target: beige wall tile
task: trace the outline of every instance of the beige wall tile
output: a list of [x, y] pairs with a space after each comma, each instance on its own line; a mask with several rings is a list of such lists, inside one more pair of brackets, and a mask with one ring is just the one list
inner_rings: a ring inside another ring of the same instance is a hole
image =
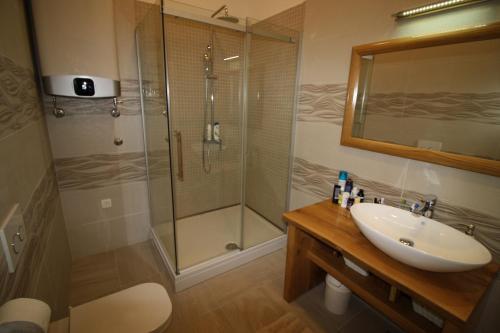
[[68, 301], [67, 297], [68, 288], [67, 283], [71, 257], [68, 246], [60, 206], [48, 136], [41, 108], [41, 101], [33, 72], [30, 45], [23, 1], [7, 0], [0, 3], [0, 168], [0, 220], [15, 203], [19, 202], [26, 228], [26, 246], [14, 273], [8, 273], [3, 255], [0, 261], [0, 304], [14, 297], [33, 297], [46, 301], [52, 309], [53, 319], [66, 315]]
[[23, 208], [27, 205], [33, 191], [51, 163], [51, 156], [46, 135], [46, 130], [42, 119], [0, 140], [0, 156], [2, 156], [2, 163], [0, 163], [0, 172], [2, 176], [0, 179], [0, 216], [3, 216], [12, 205], [19, 202]]
[[[144, 151], [142, 131], [142, 121], [140, 116], [131, 116], [123, 115], [118, 118], [114, 118], [108, 113], [100, 115], [81, 115], [69, 116], [62, 118], [56, 118], [48, 115], [47, 120], [53, 153], [55, 158], [61, 158], [96, 154], [135, 152]], [[123, 145], [117, 146], [113, 143], [116, 137], [123, 139]]]
[[[397, 22], [389, 15], [401, 9], [418, 5], [420, 1], [389, 1], [382, 5], [363, 1], [355, 3], [336, 1], [310, 0], [306, 4], [301, 83], [301, 94], [295, 140], [295, 167], [291, 207], [298, 207], [312, 201], [314, 197], [320, 200], [331, 196], [332, 187], [336, 180], [338, 170], [346, 170], [355, 175], [359, 184], [369, 190], [364, 193], [367, 198], [386, 196], [388, 204], [399, 205], [400, 196], [413, 202], [427, 192], [439, 195], [434, 218], [444, 223], [473, 223], [477, 225], [477, 236], [491, 251], [496, 259], [499, 255], [500, 212], [497, 203], [500, 178], [347, 147], [340, 145], [341, 128], [344, 109], [340, 97], [345, 94], [351, 48], [355, 45], [387, 39], [397, 36], [439, 32], [491, 22], [492, 16], [498, 17], [498, 4], [484, 4], [473, 9], [463, 9], [443, 14]], [[359, 12], [359, 6], [374, 9]], [[483, 16], [485, 8], [493, 15]], [[378, 17], [376, 22], [370, 21], [369, 17]], [[465, 20], [464, 12], [471, 16]]]
[[295, 147], [295, 156], [316, 163], [326, 166], [331, 166], [341, 170], [345, 170], [362, 175], [366, 178], [383, 182], [390, 185], [402, 187], [404, 183], [408, 161], [394, 156], [380, 154], [342, 146], [340, 144], [341, 127], [334, 124], [314, 122], [297, 122], [296, 128]]
[[110, 234], [109, 225], [103, 221], [98, 221], [74, 227], [67, 227], [68, 235], [72, 256], [74, 259], [98, 253], [109, 251], [109, 244]]
[[26, 24], [26, 17], [24, 7], [22, 2], [13, 0], [8, 1], [2, 1], [0, 4], [0, 12], [5, 13], [0, 21], [0, 30], [9, 33], [0, 33], [0, 54], [16, 61], [20, 66], [31, 69], [33, 65], [30, 46], [27, 41], [28, 31]]
[[[301, 82], [304, 89], [306, 84], [321, 86], [328, 84], [343, 84], [347, 82], [351, 49], [355, 45], [387, 39], [396, 36], [438, 32], [490, 22], [497, 13], [498, 4], [481, 5], [472, 9], [458, 10], [441, 15], [437, 15], [398, 22], [394, 21], [390, 14], [402, 9], [419, 5], [423, 1], [389, 1], [383, 4], [377, 4], [367, 1], [352, 3], [337, 1], [311, 0], [306, 3], [306, 13], [302, 59]], [[346, 147], [340, 145], [341, 122], [320, 122], [321, 110], [313, 108], [321, 100], [313, 94], [304, 95], [304, 102], [317, 112], [318, 118], [303, 118], [298, 122], [295, 140], [295, 156], [328, 167], [350, 171], [366, 179], [377, 181], [411, 191], [436, 193], [446, 202], [496, 216], [500, 214], [497, 205], [493, 203], [498, 194], [498, 178], [454, 169]], [[334, 115], [336, 106], [332, 103], [325, 112]], [[296, 195], [292, 206], [297, 207], [300, 200]], [[318, 94], [326, 98], [332, 98], [326, 92]], [[488, 10], [491, 15], [481, 16]], [[360, 7], [371, 10], [358, 11]], [[376, 23], [370, 18], [378, 17]], [[465, 13], [470, 16], [466, 20]]]
[[117, 49], [119, 64], [121, 78], [130, 78], [137, 79], [137, 68], [135, 42], [134, 36], [136, 24], [135, 9], [135, 4], [136, 0], [121, 0], [119, 1], [114, 1], [115, 22]]
[[73, 259], [108, 251], [128, 245], [144, 241], [149, 239], [150, 232], [150, 228], [148, 212], [142, 212], [133, 214], [120, 216], [112, 219], [95, 221], [89, 223], [68, 227], [68, 232]]
[[[111, 186], [85, 190], [67, 190], [61, 192], [61, 200], [64, 207], [65, 218], [67, 222], [68, 227], [74, 227], [95, 221], [111, 219], [130, 214], [147, 211], [148, 207], [146, 182], [132, 182]], [[113, 206], [110, 208], [101, 208], [101, 199], [111, 198]]]
[[116, 249], [124, 246], [146, 241], [150, 238], [150, 234], [149, 213], [147, 212], [140, 213], [122, 216], [122, 217], [106, 221], [109, 226], [110, 233], [109, 246], [110, 249]]

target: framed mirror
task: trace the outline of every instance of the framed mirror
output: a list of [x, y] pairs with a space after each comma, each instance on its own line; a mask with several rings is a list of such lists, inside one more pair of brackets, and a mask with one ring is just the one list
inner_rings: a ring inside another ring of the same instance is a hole
[[428, 36], [397, 39], [352, 47], [352, 53], [344, 120], [341, 141], [342, 145], [493, 175], [500, 176], [500, 22], [487, 26]]

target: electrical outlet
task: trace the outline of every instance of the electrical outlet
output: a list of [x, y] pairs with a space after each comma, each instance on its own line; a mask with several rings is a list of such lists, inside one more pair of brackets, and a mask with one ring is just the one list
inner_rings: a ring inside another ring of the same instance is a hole
[[107, 208], [111, 208], [112, 206], [112, 200], [109, 198], [105, 198], [107, 199], [102, 199], [101, 202], [101, 207], [105, 209]]

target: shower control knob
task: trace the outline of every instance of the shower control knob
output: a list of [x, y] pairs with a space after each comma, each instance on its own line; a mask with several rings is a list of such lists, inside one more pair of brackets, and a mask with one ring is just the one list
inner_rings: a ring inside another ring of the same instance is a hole
[[121, 146], [123, 143], [123, 139], [119, 138], [115, 138], [114, 140], [114, 144], [117, 146]]

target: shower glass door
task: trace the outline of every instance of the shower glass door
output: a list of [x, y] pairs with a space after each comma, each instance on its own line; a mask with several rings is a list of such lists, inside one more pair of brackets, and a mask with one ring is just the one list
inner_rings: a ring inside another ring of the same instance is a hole
[[165, 15], [165, 36], [167, 56], [171, 124], [174, 140], [172, 144], [173, 173], [174, 177], [176, 228], [178, 259], [178, 266], [181, 270], [241, 248], [241, 238], [242, 148], [242, 96], [244, 53], [244, 32], [220, 27], [183, 18]]
[[138, 63], [140, 96], [144, 131], [145, 150], [146, 154], [150, 212], [150, 217], [155, 241], [159, 242], [165, 253], [172, 268], [177, 270], [177, 265], [174, 211], [171, 172], [171, 162], [169, 142], [169, 121], [167, 109], [165, 74], [163, 27], [160, 0], [156, 0], [156, 5], [136, 0], [136, 15], [139, 23], [136, 30], [136, 47]]
[[300, 32], [273, 23], [268, 20], [254, 22], [249, 18], [247, 25], [250, 32], [249, 36], [246, 135], [245, 182], [244, 195], [243, 249], [245, 249], [284, 235], [286, 229], [281, 215], [288, 209], [288, 202], [292, 149], [292, 136], [294, 112], [296, 101], [297, 64], [300, 38]]

